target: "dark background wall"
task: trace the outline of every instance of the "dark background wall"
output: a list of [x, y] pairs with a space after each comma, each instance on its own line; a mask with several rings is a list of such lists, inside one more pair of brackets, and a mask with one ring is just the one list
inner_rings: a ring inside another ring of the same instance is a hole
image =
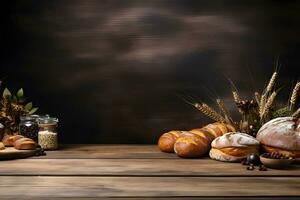
[[298, 1], [251, 1], [211, 0], [207, 1], [155, 0], [52, 0], [46, 1], [21, 0], [17, 1], [2, 1], [1, 50], [1, 62], [0, 75], [7, 85], [14, 90], [22, 86], [28, 95], [40, 108], [40, 112], [57, 116], [60, 120], [60, 142], [67, 143], [155, 143], [161, 133], [170, 129], [187, 129], [201, 126], [209, 121], [198, 112], [178, 99], [175, 94], [183, 91], [196, 96], [200, 99], [211, 103], [213, 98], [218, 97], [225, 99], [227, 105], [234, 109], [231, 103], [230, 89], [226, 77], [230, 77], [236, 84], [244, 97], [249, 97], [255, 90], [261, 90], [274, 68], [274, 62], [278, 57], [281, 64], [280, 81], [285, 87], [285, 91], [280, 98], [284, 101], [283, 95], [288, 93], [292, 83], [299, 77], [300, 55], [300, 10]]

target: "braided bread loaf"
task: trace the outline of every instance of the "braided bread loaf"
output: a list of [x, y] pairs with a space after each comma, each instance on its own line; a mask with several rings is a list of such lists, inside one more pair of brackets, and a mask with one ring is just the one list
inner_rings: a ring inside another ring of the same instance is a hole
[[189, 131], [171, 131], [162, 135], [159, 140], [158, 145], [161, 151], [170, 153], [175, 152], [179, 156], [185, 158], [199, 157], [209, 152], [211, 142], [216, 138], [228, 132], [232, 132], [236, 131], [234, 127], [228, 124], [216, 122], [217, 123], [210, 124], [202, 128], [197, 129], [193, 129]]

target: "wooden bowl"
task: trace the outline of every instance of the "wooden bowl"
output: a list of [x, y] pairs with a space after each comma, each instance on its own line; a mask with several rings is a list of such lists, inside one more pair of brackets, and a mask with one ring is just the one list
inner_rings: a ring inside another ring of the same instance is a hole
[[269, 168], [280, 169], [289, 167], [294, 161], [296, 159], [279, 159], [265, 158], [267, 157], [260, 156], [260, 160], [265, 166]]

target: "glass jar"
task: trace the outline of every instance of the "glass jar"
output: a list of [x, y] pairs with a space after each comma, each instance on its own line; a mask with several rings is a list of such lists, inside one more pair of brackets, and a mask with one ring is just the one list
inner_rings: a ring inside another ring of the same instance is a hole
[[38, 135], [39, 129], [38, 122], [36, 118], [31, 116], [21, 116], [20, 118], [19, 129], [19, 133], [25, 137], [33, 139], [36, 143], [38, 140]]
[[39, 125], [38, 140], [38, 144], [45, 150], [54, 150], [58, 148], [58, 135], [57, 130], [58, 124], [58, 120], [57, 118], [49, 117], [45, 117], [43, 118], [39, 118]]

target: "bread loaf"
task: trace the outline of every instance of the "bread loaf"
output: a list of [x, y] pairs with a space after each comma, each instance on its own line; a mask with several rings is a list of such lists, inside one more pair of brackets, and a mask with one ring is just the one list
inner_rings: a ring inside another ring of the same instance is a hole
[[30, 150], [35, 149], [37, 145], [32, 139], [28, 138], [20, 138], [14, 142], [14, 148], [20, 150]]
[[169, 153], [173, 153], [174, 151], [174, 144], [177, 139], [182, 133], [184, 131], [178, 131], [174, 130], [163, 134], [163, 135], [160, 136], [158, 143], [159, 149], [163, 152]]
[[258, 141], [253, 137], [249, 135], [244, 133], [239, 133], [231, 132], [224, 134], [224, 135], [213, 140], [211, 144], [212, 147], [209, 154], [211, 158], [216, 160], [230, 162], [234, 162], [239, 161], [242, 159], [246, 158], [248, 154], [255, 153], [257, 154], [259, 150], [259, 141]]
[[263, 149], [267, 152], [271, 152], [276, 151], [285, 155], [292, 157], [300, 157], [300, 119], [291, 117], [279, 117], [281, 118], [276, 118], [268, 122], [262, 126], [258, 132], [256, 137], [262, 144]]
[[0, 150], [1, 150], [5, 149], [5, 145], [1, 142], [0, 143]]
[[179, 136], [174, 145], [174, 150], [179, 157], [188, 158], [200, 157], [208, 153], [209, 151], [212, 140], [228, 132], [230, 132], [235, 131], [234, 127], [226, 124], [217, 122], [217, 123], [210, 124], [200, 129], [194, 129], [190, 131], [186, 132]]
[[24, 136], [20, 135], [6, 135], [5, 137], [4, 135], [3, 141], [2, 139], [4, 145], [8, 147], [10, 146], [14, 146], [14, 142], [19, 139], [22, 138], [24, 138]]

